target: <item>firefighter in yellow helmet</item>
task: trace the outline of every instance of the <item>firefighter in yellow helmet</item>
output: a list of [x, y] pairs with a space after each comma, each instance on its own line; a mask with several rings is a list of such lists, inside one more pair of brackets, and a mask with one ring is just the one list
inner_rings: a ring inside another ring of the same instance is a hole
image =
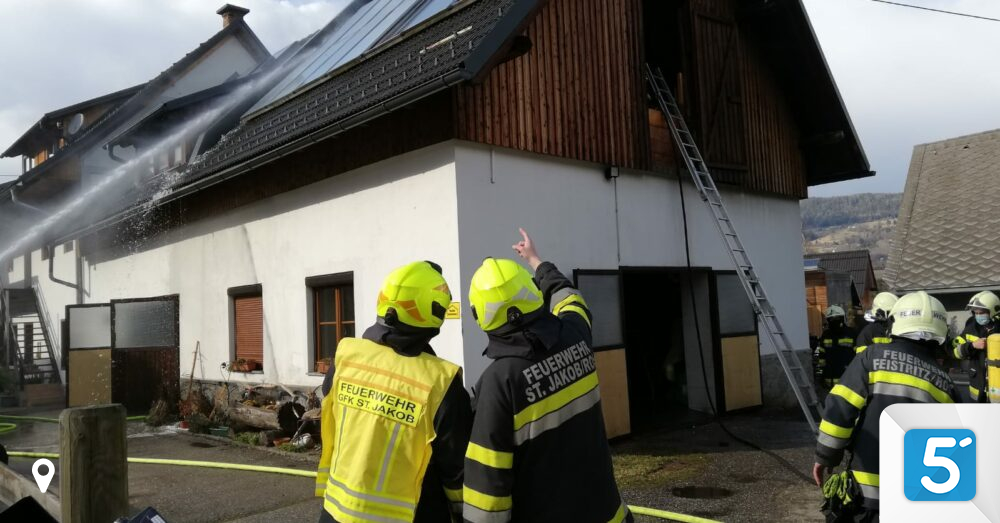
[[968, 394], [971, 402], [988, 403], [986, 382], [987, 374], [986, 363], [987, 357], [986, 340], [989, 335], [999, 332], [998, 323], [1000, 316], [1000, 299], [993, 292], [985, 291], [978, 293], [971, 298], [966, 308], [973, 314], [968, 320], [961, 334], [952, 340], [952, 349], [955, 359], [970, 361]]
[[533, 268], [535, 278], [514, 260], [487, 258], [473, 276], [469, 293], [474, 319], [489, 337], [485, 355], [493, 360], [474, 388], [476, 409], [471, 441], [466, 456], [464, 499], [464, 519], [471, 523], [538, 522], [597, 523], [632, 521], [632, 516], [621, 497], [615, 481], [601, 407], [595, 360], [591, 347], [591, 314], [582, 296], [553, 264], [541, 261], [529, 236], [521, 229], [522, 240], [512, 247]]
[[438, 334], [452, 297], [438, 265], [421, 260], [393, 270], [384, 281], [377, 300], [377, 321], [359, 338], [343, 338], [337, 346], [335, 360], [323, 384], [322, 423], [323, 449], [316, 484], [316, 495], [324, 498], [320, 522], [358, 523], [374, 521], [409, 521], [435, 523], [460, 520], [462, 504], [463, 462], [473, 418], [460, 367], [435, 356], [428, 342]]
[[891, 324], [890, 310], [899, 298], [894, 294], [889, 292], [880, 292], [875, 296], [870, 313], [871, 321], [866, 326], [862, 328], [855, 341], [855, 353], [863, 352], [870, 345], [874, 343], [888, 343], [890, 334]]
[[843, 308], [835, 304], [826, 309], [824, 315], [826, 323], [826, 328], [821, 335], [818, 346], [814, 354], [815, 358], [815, 369], [818, 382], [824, 385], [828, 389], [837, 383], [842, 373], [855, 354], [854, 346], [855, 336], [853, 329], [846, 325], [846, 315]]
[[[953, 403], [958, 394], [947, 372], [937, 365], [934, 353], [945, 342], [948, 332], [946, 312], [941, 302], [924, 292], [915, 292], [901, 297], [890, 311], [894, 319], [889, 343], [874, 343], [855, 357], [827, 397], [819, 430], [813, 474], [817, 486], [823, 484], [824, 474], [840, 464], [847, 449], [852, 452], [847, 471], [830, 479], [846, 489], [830, 488], [823, 490], [829, 494], [823, 509], [827, 514], [827, 521], [846, 521], [869, 522], [878, 520], [879, 500], [879, 420], [883, 410], [896, 403]], [[850, 500], [840, 495], [835, 495], [834, 491], [850, 494]]]

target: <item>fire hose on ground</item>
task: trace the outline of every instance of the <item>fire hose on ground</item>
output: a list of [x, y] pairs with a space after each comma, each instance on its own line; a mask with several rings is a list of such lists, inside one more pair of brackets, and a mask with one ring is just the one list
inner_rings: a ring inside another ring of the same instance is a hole
[[[276, 467], [205, 461], [127, 457], [128, 463], [222, 469], [269, 473], [315, 478], [317, 473], [313, 471]], [[718, 521], [651, 508], [629, 505], [629, 509], [635, 514], [649, 516], [671, 521], [687, 523], [720, 523]], [[59, 454], [55, 453], [10, 451], [8, 455], [15, 458], [52, 459], [59, 459]], [[0, 415], [0, 420], [31, 421], [49, 423], [58, 423], [58, 419], [26, 416], [6, 416]], [[16, 429], [17, 425], [13, 423], [0, 423], [0, 435]], [[146, 416], [127, 417], [127, 421], [142, 421]]]

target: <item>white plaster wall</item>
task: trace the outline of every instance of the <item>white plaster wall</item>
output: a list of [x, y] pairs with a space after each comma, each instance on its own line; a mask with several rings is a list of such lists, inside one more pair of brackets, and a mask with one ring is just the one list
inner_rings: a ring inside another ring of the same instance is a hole
[[[200, 340], [203, 357], [195, 378], [221, 380], [220, 363], [231, 360], [230, 320], [228, 288], [259, 283], [263, 288], [265, 370], [263, 375], [232, 374], [232, 379], [309, 386], [320, 385], [322, 376], [308, 374], [312, 362], [305, 277], [354, 271], [357, 335], [374, 322], [376, 296], [382, 280], [391, 269], [414, 260], [427, 259], [441, 263], [457, 300], [461, 299], [458, 271], [458, 232], [454, 222], [456, 189], [453, 150], [449, 144], [440, 144], [328, 179], [170, 232], [142, 252], [115, 255], [107, 259], [92, 255], [88, 269], [89, 302], [180, 294], [181, 374], [189, 373], [195, 344]], [[457, 321], [448, 321], [433, 345], [440, 356], [462, 364], [461, 329]]]
[[25, 271], [26, 267], [24, 255], [20, 255], [11, 258], [8, 266], [4, 268], [5, 277], [4, 286], [11, 286], [14, 288], [23, 288], [25, 281]]
[[[510, 247], [518, 238], [517, 227], [525, 227], [538, 241], [541, 255], [570, 276], [574, 269], [615, 269], [621, 266], [685, 266], [683, 223], [677, 179], [623, 170], [616, 183], [605, 179], [603, 166], [493, 148], [462, 142], [456, 148], [459, 226], [463, 285], [467, 286], [473, 272], [486, 256], [516, 257]], [[793, 344], [807, 349], [808, 339], [804, 300], [804, 282], [801, 276], [801, 227], [798, 201], [723, 189], [724, 200]], [[710, 213], [690, 182], [684, 181], [693, 265], [721, 270], [735, 269]], [[464, 319], [467, 376], [477, 377], [488, 363], [481, 354], [487, 339], [468, 314]], [[764, 341], [761, 353], [773, 352], [769, 342]]]
[[254, 70], [259, 63], [235, 37], [230, 37], [221, 43], [198, 62], [190, 70], [163, 93], [162, 98], [171, 99], [184, 96], [221, 84], [235, 73], [243, 76]]

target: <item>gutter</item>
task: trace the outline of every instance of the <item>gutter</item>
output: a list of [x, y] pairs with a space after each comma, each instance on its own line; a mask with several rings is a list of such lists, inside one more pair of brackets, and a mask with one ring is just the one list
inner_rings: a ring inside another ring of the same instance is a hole
[[69, 287], [75, 290], [79, 291], [80, 287], [79, 283], [74, 283], [54, 277], [54, 262], [55, 252], [54, 245], [49, 246], [42, 248], [48, 250], [48, 269], [49, 279], [53, 282]]
[[[405, 106], [465, 81], [471, 80], [475, 76], [464, 68], [459, 68], [350, 117], [312, 132], [285, 145], [250, 160], [225, 169], [209, 176], [195, 181], [174, 191], [154, 202], [156, 207], [207, 188], [296, 152], [319, 141], [335, 136]], [[138, 205], [89, 226], [58, 238], [53, 243], [59, 244], [113, 225], [146, 211], [142, 205]]]
[[[54, 246], [43, 246], [42, 248], [48, 251], [48, 269], [49, 279], [54, 282], [71, 288], [79, 292], [81, 289], [79, 283], [74, 283], [54, 277]], [[49, 213], [39, 208], [18, 200], [14, 191], [14, 186], [10, 187], [11, 202], [31, 210], [42, 215], [49, 216]], [[57, 242], [57, 244], [66, 242]]]

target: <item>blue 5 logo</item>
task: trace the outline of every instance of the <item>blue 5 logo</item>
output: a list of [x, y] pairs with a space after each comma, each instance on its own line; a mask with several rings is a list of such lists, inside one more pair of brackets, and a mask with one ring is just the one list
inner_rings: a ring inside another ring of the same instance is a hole
[[969, 429], [914, 429], [906, 432], [904, 439], [904, 494], [910, 501], [969, 501], [976, 496], [976, 461], [975, 434]]

